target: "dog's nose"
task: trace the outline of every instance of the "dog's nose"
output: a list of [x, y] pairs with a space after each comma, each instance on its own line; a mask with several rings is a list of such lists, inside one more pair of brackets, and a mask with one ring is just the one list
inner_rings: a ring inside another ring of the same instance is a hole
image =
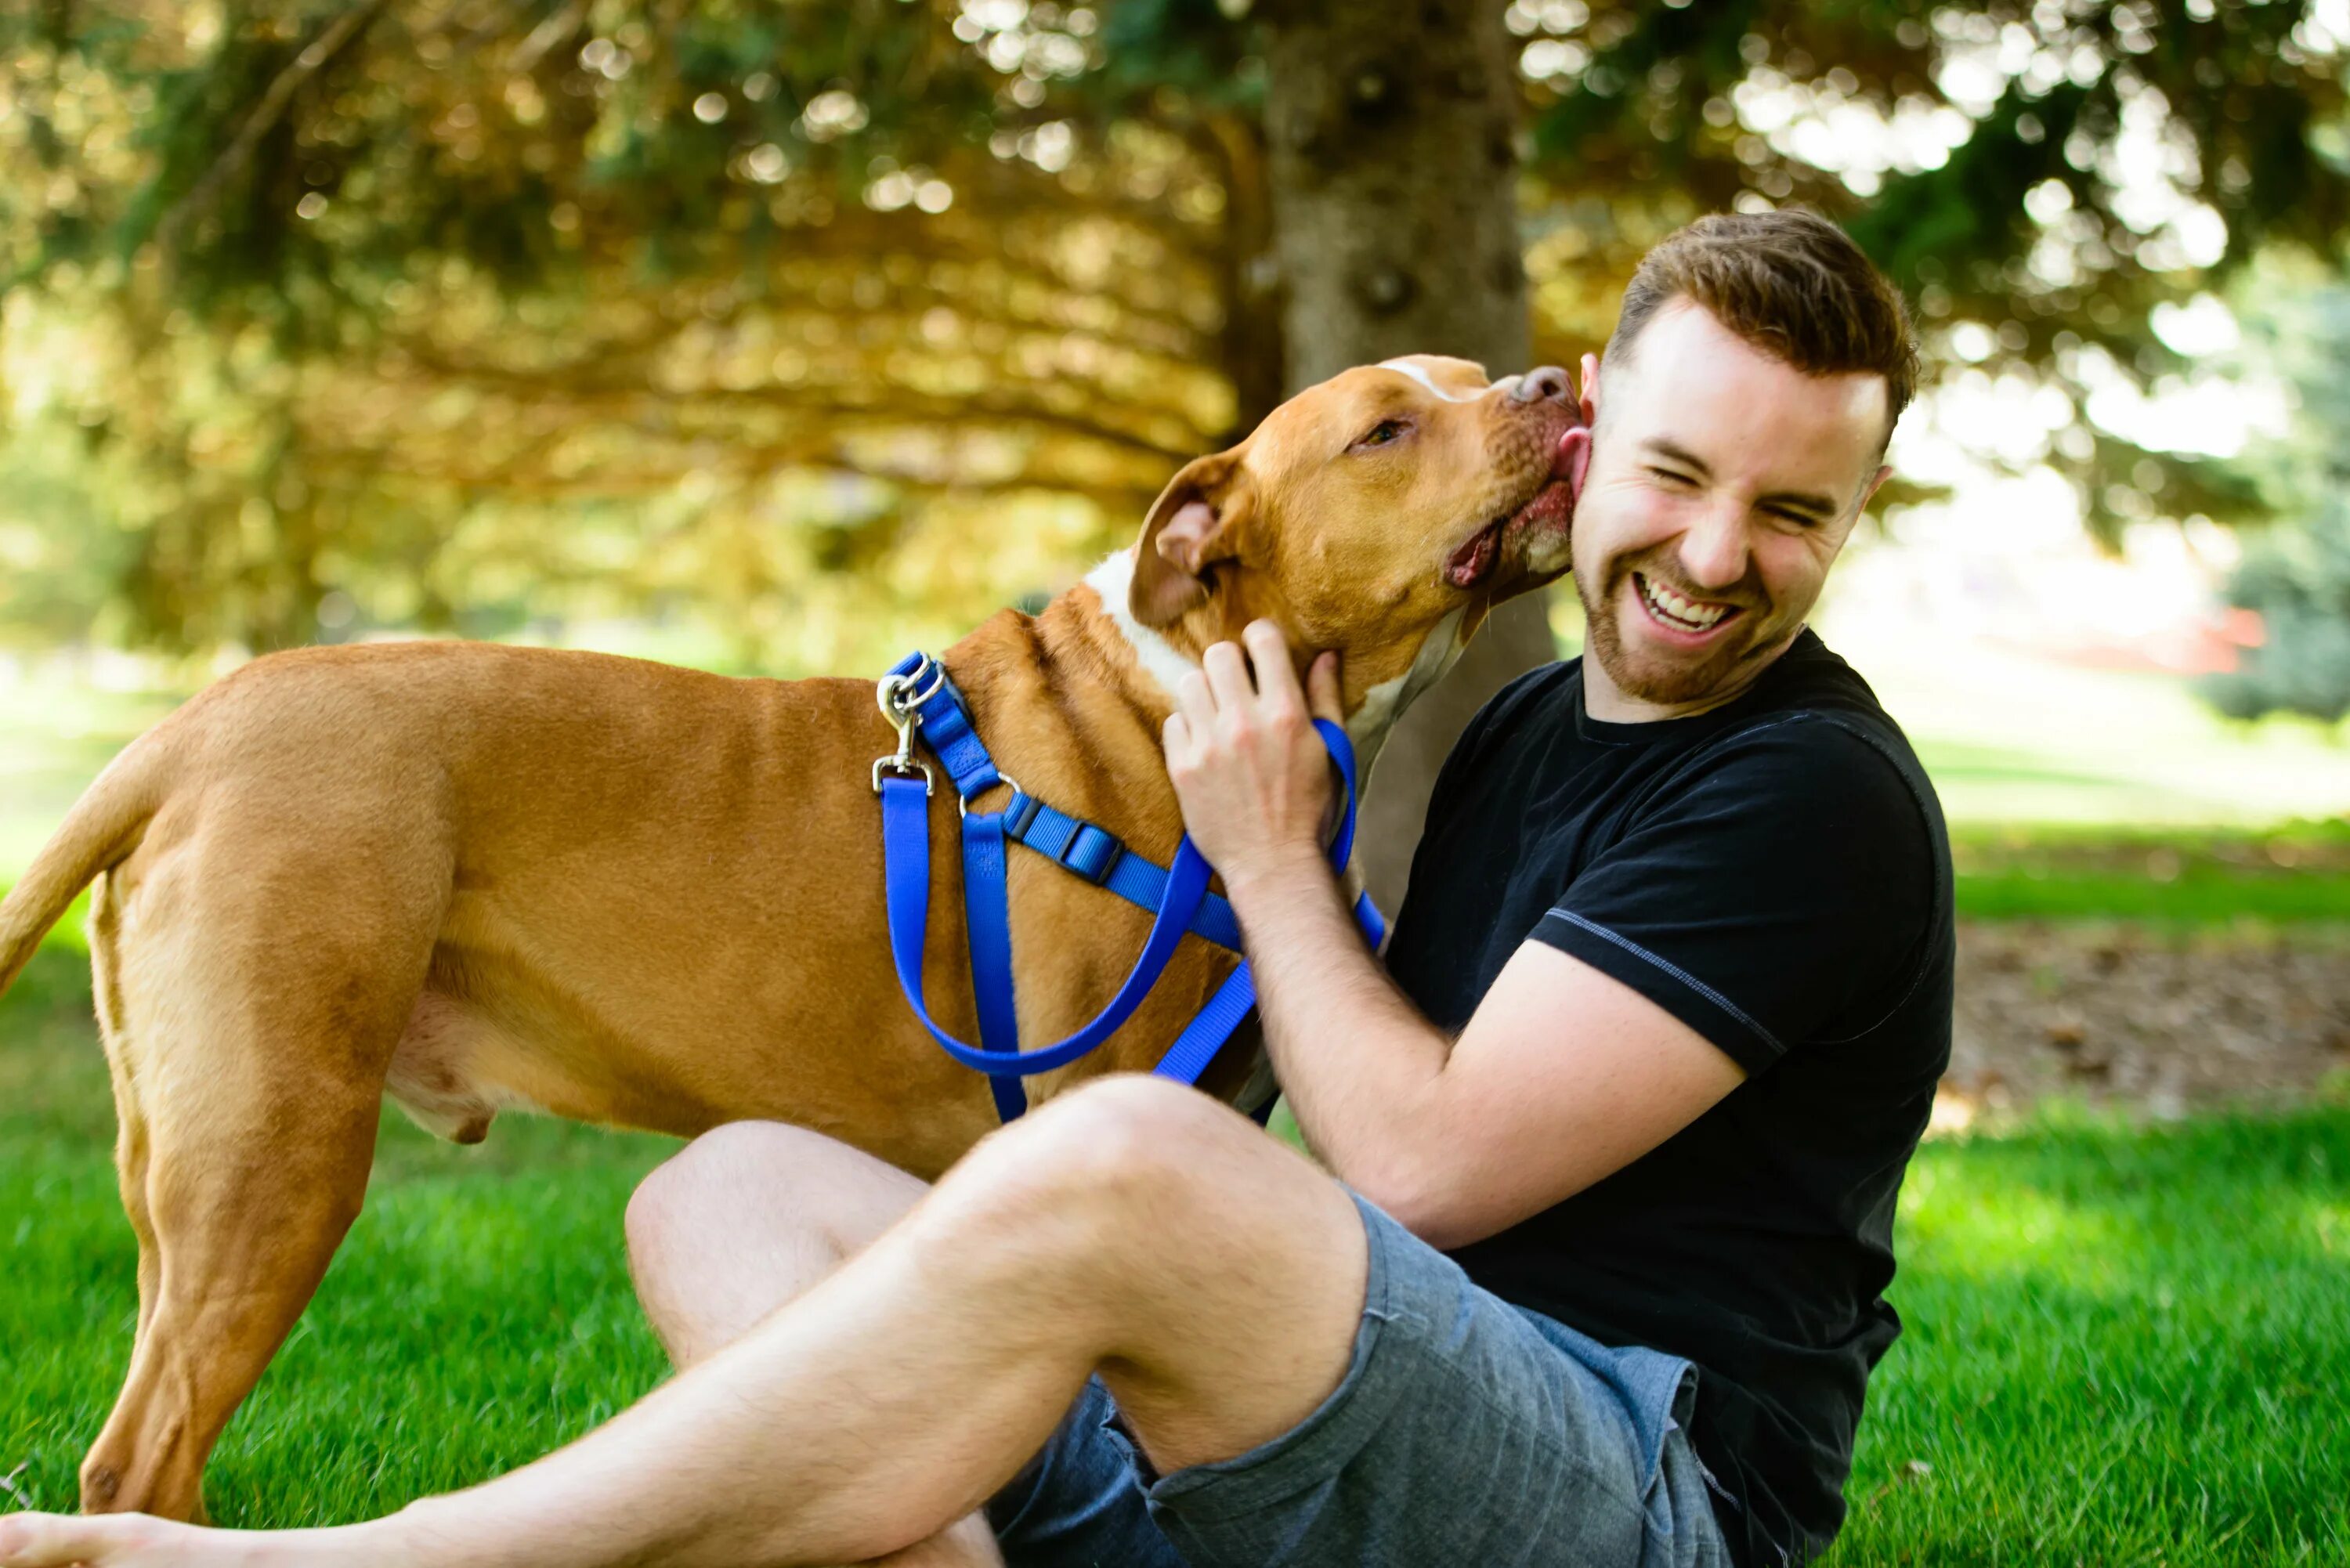
[[1528, 370], [1520, 377], [1509, 394], [1512, 401], [1522, 404], [1537, 400], [1567, 401], [1570, 397], [1568, 376], [1563, 369], [1554, 366], [1544, 366]]

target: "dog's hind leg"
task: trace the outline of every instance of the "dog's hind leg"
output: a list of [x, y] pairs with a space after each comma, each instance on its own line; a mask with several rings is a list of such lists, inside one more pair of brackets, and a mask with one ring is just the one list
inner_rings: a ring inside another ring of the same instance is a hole
[[119, 957], [120, 908], [114, 898], [115, 880], [111, 874], [100, 874], [91, 891], [91, 945], [94, 1001], [118, 1116], [116, 1159], [120, 1194], [138, 1247], [137, 1281], [139, 1305], [132, 1359], [152, 1313], [160, 1284], [161, 1262], [145, 1193], [149, 1156], [148, 1127], [139, 1102], [122, 1000]]
[[[123, 1117], [118, 1168], [140, 1252], [139, 1330], [121, 1395], [80, 1470], [82, 1508], [192, 1519], [202, 1514], [201, 1475], [212, 1448], [306, 1305], [364, 1199], [387, 1062], [421, 981], [438, 913], [431, 901], [395, 891], [408, 877], [355, 878], [349, 858], [338, 864], [274, 865], [230, 880], [187, 863], [161, 867], [96, 929], [99, 977], [109, 994], [108, 1044]], [[270, 887], [322, 896], [309, 917], [255, 893]]]

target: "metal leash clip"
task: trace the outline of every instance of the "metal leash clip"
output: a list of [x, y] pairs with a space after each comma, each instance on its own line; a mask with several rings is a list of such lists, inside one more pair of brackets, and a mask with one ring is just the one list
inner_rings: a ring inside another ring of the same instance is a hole
[[875, 759], [871, 775], [874, 793], [879, 795], [885, 771], [909, 779], [918, 774], [923, 781], [926, 799], [934, 794], [935, 779], [930, 764], [913, 754], [916, 715], [921, 704], [936, 694], [944, 679], [942, 668], [936, 670], [938, 678], [926, 691], [915, 691], [920, 678], [936, 668], [927, 659], [910, 675], [890, 674], [882, 678], [877, 685], [877, 702], [885, 719], [895, 728], [898, 739], [896, 752]]

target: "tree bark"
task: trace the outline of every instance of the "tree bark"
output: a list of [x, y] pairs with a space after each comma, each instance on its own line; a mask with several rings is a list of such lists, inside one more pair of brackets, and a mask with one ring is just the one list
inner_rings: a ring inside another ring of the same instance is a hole
[[[1285, 384], [1292, 393], [1351, 366], [1417, 351], [1459, 355], [1503, 375], [1528, 368], [1529, 307], [1516, 207], [1516, 94], [1513, 54], [1500, 0], [1280, 0], [1265, 8], [1268, 72], [1265, 110], [1275, 244], [1284, 297]], [[1365, 805], [1358, 854], [1375, 897], [1388, 909], [1399, 902], [1436, 774], [1455, 738], [1482, 703], [1511, 676], [1555, 656], [1542, 597], [1529, 595], [1495, 615], [1450, 676], [1419, 700], [1382, 751]]]

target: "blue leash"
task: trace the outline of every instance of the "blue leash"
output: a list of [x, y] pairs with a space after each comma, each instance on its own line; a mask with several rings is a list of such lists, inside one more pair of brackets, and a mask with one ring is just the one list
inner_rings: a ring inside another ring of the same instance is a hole
[[[1211, 869], [1186, 834], [1169, 869], [1159, 867], [1096, 825], [1063, 814], [1028, 795], [993, 766], [958, 689], [935, 659], [918, 652], [899, 662], [882, 680], [876, 694], [884, 715], [899, 732], [898, 750], [874, 763], [871, 777], [882, 808], [887, 918], [894, 965], [908, 1002], [929, 1033], [953, 1060], [988, 1075], [1000, 1116], [1008, 1122], [1026, 1108], [1021, 1076], [1067, 1065], [1098, 1047], [1127, 1021], [1158, 981], [1187, 932], [1236, 952], [1241, 949], [1239, 924], [1227, 901], [1207, 890]], [[1142, 954], [1110, 1002], [1090, 1023], [1055, 1044], [1024, 1052], [1018, 1046], [1006, 879], [1007, 841], [1021, 843], [1073, 873], [1154, 913]], [[930, 888], [928, 804], [935, 784], [931, 765], [913, 754], [918, 735], [944, 767], [957, 794], [963, 852], [965, 909], [981, 1045], [972, 1047], [941, 1027], [924, 1006], [922, 980]], [[1192, 1085], [1257, 1002], [1252, 976], [1243, 961], [1180, 1034], [1153, 1072]], [[1357, 778], [1352, 745], [1338, 725], [1317, 720], [1315, 725], [1345, 782], [1347, 805], [1328, 856], [1342, 871], [1351, 850], [1356, 820]], [[1355, 906], [1357, 922], [1375, 947], [1384, 935], [1385, 924], [1366, 893]], [[970, 802], [1001, 784], [1014, 791], [1003, 812], [972, 813]]]

